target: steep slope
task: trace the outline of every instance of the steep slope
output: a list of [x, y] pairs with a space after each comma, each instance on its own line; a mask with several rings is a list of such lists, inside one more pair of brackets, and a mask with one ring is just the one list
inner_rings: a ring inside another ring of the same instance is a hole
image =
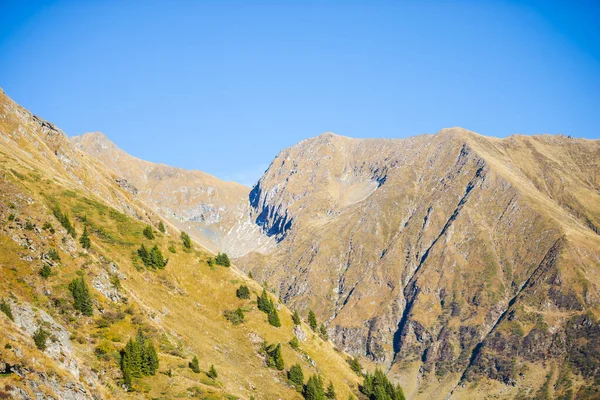
[[156, 164], [133, 157], [120, 149], [102, 133], [96, 132], [73, 137], [70, 140], [79, 148], [99, 161], [114, 174], [115, 181], [147, 204], [179, 228], [187, 230], [196, 240], [212, 251], [225, 251], [235, 256], [244, 254], [248, 250], [260, 249], [264, 251], [270, 248], [271, 241], [248, 220], [249, 205], [248, 200], [249, 188], [234, 182], [226, 182], [200, 171], [190, 171], [161, 164]]
[[[316, 335], [304, 324], [293, 329], [290, 311], [274, 297], [281, 321], [281, 328], [269, 325], [265, 314], [257, 310], [254, 297], [263, 288], [233, 267], [228, 268], [210, 263], [211, 254], [199, 247], [186, 249], [179, 237], [179, 231], [170, 225], [164, 234], [157, 229], [161, 218], [115, 180], [114, 173], [72, 145], [64, 133], [20, 107], [0, 91], [0, 309], [0, 328], [6, 333], [0, 337], [0, 396], [19, 399], [40, 398], [80, 399], [85, 398], [176, 398], [181, 397], [262, 399], [301, 398], [300, 394], [287, 382], [284, 371], [268, 368], [261, 350], [262, 342], [281, 343], [285, 369], [298, 362], [307, 374], [321, 373], [327, 382], [331, 380], [340, 396], [346, 398], [357, 391], [358, 376], [349, 369], [343, 353]], [[154, 345], [158, 353], [159, 366], [156, 375], [134, 377], [128, 392], [119, 365], [126, 344], [139, 333], [145, 341]], [[155, 246], [169, 260], [164, 268], [145, 267], [139, 251], [143, 244], [148, 250]], [[244, 313], [244, 323], [235, 325], [226, 319], [223, 312], [239, 309]], [[236, 288], [245, 283], [253, 294], [251, 299], [237, 299]], [[88, 287], [91, 303], [72, 283], [82, 278]], [[187, 365], [197, 355], [201, 372], [196, 374]], [[302, 340], [297, 350], [287, 344], [296, 334]], [[211, 379], [206, 372], [213, 363], [219, 376]], [[148, 226], [153, 227], [153, 239], [142, 233]], [[84, 231], [89, 235], [91, 246], [85, 246]]]
[[312, 309], [327, 323], [330, 334], [343, 349], [387, 366], [390, 376], [397, 378], [414, 398], [480, 398], [483, 393], [504, 398], [529, 397], [546, 388], [554, 396], [579, 393], [578, 398], [600, 386], [594, 379], [600, 371], [600, 342], [589, 339], [597, 336], [600, 307], [600, 142], [549, 135], [531, 137], [513, 136], [506, 139], [487, 138], [459, 128], [402, 140], [351, 139], [329, 133], [302, 142], [280, 153], [249, 195], [256, 223], [279, 242], [276, 250], [267, 254], [251, 253], [238, 260], [238, 265], [275, 289], [284, 300], [298, 309]]

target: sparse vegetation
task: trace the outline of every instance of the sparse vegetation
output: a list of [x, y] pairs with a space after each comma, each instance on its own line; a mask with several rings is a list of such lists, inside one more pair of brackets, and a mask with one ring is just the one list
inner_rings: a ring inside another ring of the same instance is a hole
[[292, 348], [295, 349], [295, 350], [299, 348], [299, 341], [297, 337], [295, 335], [290, 341], [289, 343]]
[[350, 367], [357, 375], [362, 376], [362, 372], [363, 368], [358, 358], [357, 357], [347, 358], [347, 363], [348, 363]]
[[62, 212], [61, 208], [57, 205], [53, 207], [52, 211], [54, 215], [61, 224], [66, 231], [70, 235], [74, 238], [76, 238], [76, 233], [75, 229], [70, 220], [69, 216], [65, 213]]
[[161, 221], [160, 221], [158, 226], [158, 230], [162, 233], [166, 233], [166, 229], [164, 223]]
[[43, 226], [42, 225], [42, 229], [46, 231], [46, 230], [53, 234], [55, 233], [55, 229], [53, 227], [49, 222], [45, 222]]
[[55, 248], [51, 248], [45, 253], [47, 258], [53, 261], [60, 262], [61, 260], [60, 256], [58, 252]]
[[323, 340], [328, 340], [329, 338], [327, 330], [324, 324], [322, 323], [319, 328], [319, 334]]

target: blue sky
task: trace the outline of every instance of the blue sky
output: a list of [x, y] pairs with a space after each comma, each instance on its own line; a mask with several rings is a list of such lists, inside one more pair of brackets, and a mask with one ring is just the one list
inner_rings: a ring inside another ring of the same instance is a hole
[[226, 179], [253, 185], [279, 150], [326, 131], [353, 137], [401, 137], [434, 132], [448, 126], [461, 126], [486, 135], [503, 136], [515, 133], [563, 133], [579, 137], [600, 138], [600, 1], [391, 1], [297, 1], [68, 1], [46, 2], [0, 0], [0, 85], [8, 95], [37, 115], [54, 122], [70, 135], [100, 130], [127, 152], [144, 159], [207, 172]]

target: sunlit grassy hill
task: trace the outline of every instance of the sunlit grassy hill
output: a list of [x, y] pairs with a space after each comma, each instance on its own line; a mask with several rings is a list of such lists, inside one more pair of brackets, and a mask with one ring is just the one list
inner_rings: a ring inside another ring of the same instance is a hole
[[[281, 327], [269, 325], [266, 314], [257, 309], [256, 298], [263, 288], [235, 268], [208, 263], [212, 255], [195, 244], [191, 250], [184, 247], [178, 231], [117, 184], [109, 172], [70, 144], [63, 133], [50, 124], [34, 117], [0, 93], [0, 293], [6, 313], [0, 313], [1, 328], [5, 334], [0, 336], [0, 395], [18, 398], [52, 397], [57, 398], [177, 398], [181, 397], [262, 399], [303, 398], [287, 380], [286, 371], [294, 364], [301, 365], [306, 380], [311, 374], [320, 374], [326, 384], [332, 382], [340, 400], [357, 394], [359, 378], [348, 366], [346, 355], [315, 333], [304, 323], [295, 328], [299, 337], [306, 336], [295, 350], [289, 343], [295, 336], [291, 313], [278, 299], [272, 297], [281, 322]], [[129, 391], [124, 390], [119, 354], [140, 329], [147, 343], [152, 343], [158, 351], [159, 367], [155, 375], [134, 378]], [[68, 284], [82, 277], [90, 292], [93, 314], [87, 317], [74, 308], [74, 299]], [[168, 261], [164, 270], [145, 267], [137, 251], [143, 244], [148, 250], [156, 246]], [[282, 345], [283, 371], [268, 367], [261, 349], [263, 342]], [[243, 311], [244, 321], [235, 325], [224, 317], [224, 311]], [[239, 299], [235, 292], [244, 283], [251, 291], [250, 299]], [[49, 335], [41, 346], [32, 339], [41, 329]], [[86, 250], [80, 241], [85, 228], [92, 246]], [[188, 365], [196, 355], [201, 372], [193, 372]], [[151, 225], [154, 238], [149, 240], [142, 232]], [[218, 373], [216, 378], [206, 375], [212, 364]], [[75, 235], [69, 234], [65, 214], [74, 228]], [[161, 222], [167, 225], [164, 234], [159, 228]]]

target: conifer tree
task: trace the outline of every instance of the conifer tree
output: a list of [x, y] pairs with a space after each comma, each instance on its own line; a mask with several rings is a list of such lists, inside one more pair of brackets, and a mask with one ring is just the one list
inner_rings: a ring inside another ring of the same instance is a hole
[[164, 234], [165, 232], [166, 234], [166, 229], [164, 223], [161, 221], [160, 220], [158, 227], [159, 231]]
[[290, 369], [287, 374], [287, 377], [290, 382], [291, 383], [297, 387], [295, 388], [299, 388], [301, 389], [304, 383], [304, 377], [303, 373], [302, 368], [299, 364], [294, 364]]
[[269, 324], [275, 327], [281, 327], [281, 323], [279, 318], [277, 310], [273, 307], [268, 315], [268, 320]]
[[190, 249], [192, 248], [192, 244], [191, 240], [189, 236], [186, 232], [182, 231], [180, 236], [182, 240], [183, 245], [186, 249]]
[[301, 323], [301, 319], [299, 314], [297, 310], [295, 310], [293, 316], [292, 315], [292, 320], [295, 326], [296, 325], [300, 325]]
[[49, 333], [46, 331], [40, 326], [34, 333], [33, 338], [37, 348], [43, 352], [46, 348], [46, 343], [48, 336], [49, 338]]
[[82, 248], [86, 249], [90, 249], [91, 245], [91, 241], [88, 234], [87, 226], [85, 226], [84, 229], [83, 233], [79, 240], [82, 247]]
[[195, 355], [192, 360], [189, 364], [190, 369], [194, 372], [196, 373], [200, 373], [199, 363], [197, 358]]
[[145, 355], [146, 355], [147, 373], [149, 375], [155, 375], [157, 371], [159, 366], [159, 362], [158, 355], [154, 346], [152, 343], [149, 343], [146, 350]]
[[257, 299], [257, 303], [258, 309], [268, 314], [270, 313], [273, 307], [273, 304], [270, 299], [266, 290], [266, 288], [263, 288], [263, 292], [261, 294]]
[[308, 380], [305, 386], [304, 390], [303, 395], [306, 400], [326, 400], [325, 394], [323, 388], [322, 378], [317, 375], [312, 375]]
[[143, 233], [143, 234], [147, 239], [152, 240], [155, 238], [152, 228], [150, 225], [148, 225], [144, 228]]
[[281, 344], [278, 344], [275, 349], [275, 351], [273, 355], [275, 368], [281, 371], [284, 369], [284, 361], [282, 355], [282, 353]]
[[316, 331], [318, 327], [318, 326], [315, 313], [311, 310], [309, 310], [308, 318], [309, 322], [309, 325], [313, 331]]
[[214, 380], [215, 379], [219, 376], [218, 375], [216, 368], [211, 363], [211, 365], [208, 372], [207, 371], [207, 376], [212, 379]]
[[329, 339], [327, 330], [324, 324], [323, 323], [320, 325], [319, 332], [320, 336], [325, 340], [327, 340]]
[[290, 341], [289, 343], [292, 348], [294, 349], [298, 349], [299, 347], [299, 341], [297, 337], [295, 335]]
[[90, 296], [88, 288], [83, 277], [73, 279], [69, 285], [69, 289], [73, 297], [74, 301], [73, 305], [76, 310], [80, 311], [83, 315], [90, 316], [93, 314], [93, 305], [92, 300]]
[[335, 389], [333, 383], [330, 381], [326, 391], [325, 393], [325, 397], [328, 399], [332, 400], [336, 398]]

